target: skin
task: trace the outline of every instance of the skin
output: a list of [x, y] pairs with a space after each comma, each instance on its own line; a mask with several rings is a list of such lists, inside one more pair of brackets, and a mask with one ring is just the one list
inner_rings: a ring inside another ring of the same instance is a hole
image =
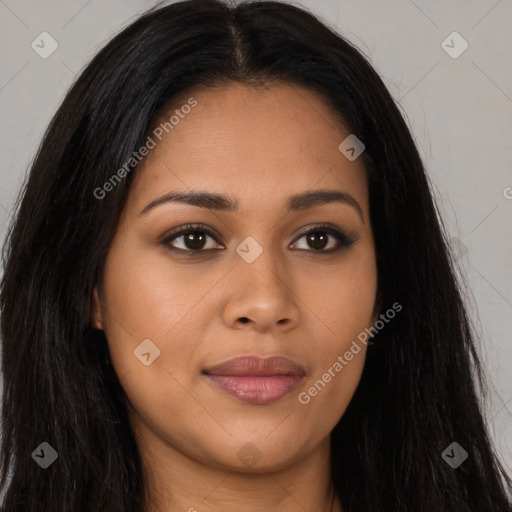
[[[102, 285], [94, 291], [94, 327], [105, 330], [114, 367], [130, 402], [130, 416], [148, 477], [148, 510], [201, 512], [342, 511], [329, 486], [330, 433], [348, 406], [360, 380], [366, 353], [366, 346], [307, 404], [299, 403], [298, 394], [309, 389], [349, 348], [357, 335], [376, 321], [377, 268], [370, 222], [367, 183], [362, 157], [350, 162], [337, 147], [350, 133], [319, 95], [305, 88], [276, 82], [261, 89], [233, 83], [216, 89], [197, 88], [176, 100], [164, 120], [192, 96], [199, 102], [150, 152], [139, 167], [106, 260]], [[201, 373], [203, 369], [239, 355], [267, 356], [281, 354], [303, 365], [307, 373], [298, 389], [275, 402], [263, 405], [248, 404], [219, 390]], [[140, 215], [146, 204], [173, 190], [187, 192], [194, 188], [234, 196], [239, 204], [238, 212], [216, 210], [168, 201]], [[345, 191], [359, 203], [363, 218], [351, 205], [333, 201], [300, 211], [285, 211], [289, 195], [321, 189]], [[182, 235], [165, 246], [160, 243], [170, 229], [188, 224], [202, 224], [220, 233], [216, 240], [206, 236], [203, 253], [192, 257], [173, 251], [172, 246], [192, 251]], [[354, 244], [330, 255], [320, 252], [338, 245], [336, 239], [329, 235], [326, 249], [308, 242], [302, 231], [319, 223], [330, 223], [356, 238]], [[236, 253], [236, 247], [250, 235], [264, 250], [250, 265]], [[134, 355], [135, 348], [148, 338], [160, 349], [160, 356], [146, 367]], [[261, 456], [252, 466], [237, 455], [248, 442], [255, 446], [245, 449]], [[223, 250], [204, 250], [221, 246]]]

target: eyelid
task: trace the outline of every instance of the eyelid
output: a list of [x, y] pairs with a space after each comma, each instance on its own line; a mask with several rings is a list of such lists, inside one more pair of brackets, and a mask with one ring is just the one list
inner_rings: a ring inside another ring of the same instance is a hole
[[354, 233], [348, 233], [334, 225], [329, 223], [316, 223], [306, 227], [297, 235], [292, 243], [295, 243], [302, 238], [310, 233], [319, 231], [324, 232], [336, 238], [338, 241], [339, 246], [333, 249], [316, 251], [312, 250], [296, 249], [308, 252], [312, 252], [316, 254], [327, 254], [339, 251], [344, 248], [348, 248], [358, 240]]
[[[215, 240], [216, 242], [220, 244], [218, 239], [221, 238], [221, 235], [211, 228], [207, 226], [200, 224], [188, 224], [186, 225], [180, 226], [172, 229], [165, 234], [160, 242], [163, 245], [169, 245], [171, 241], [172, 241], [187, 233], [195, 231], [203, 232]], [[199, 251], [187, 251], [181, 250], [184, 252], [205, 252], [205, 250]], [[182, 249], [171, 247], [175, 250], [179, 251]]]

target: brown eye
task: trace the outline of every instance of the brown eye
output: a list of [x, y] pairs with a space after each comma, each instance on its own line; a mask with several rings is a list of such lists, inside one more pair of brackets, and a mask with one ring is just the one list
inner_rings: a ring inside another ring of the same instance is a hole
[[187, 252], [201, 252], [210, 250], [223, 248], [223, 246], [219, 245], [216, 240], [215, 235], [206, 228], [200, 228], [196, 226], [186, 226], [177, 230], [176, 230], [164, 239], [161, 243], [169, 248]]
[[320, 250], [324, 249], [328, 242], [329, 235], [323, 232], [319, 231], [315, 231], [310, 233], [306, 235], [307, 242], [312, 248], [316, 250]]
[[[353, 244], [357, 239], [352, 235], [348, 235], [342, 231], [330, 225], [322, 225], [320, 226], [316, 226], [301, 235], [293, 245], [298, 249], [313, 252], [326, 253], [330, 253], [338, 251]], [[305, 244], [301, 247], [296, 247], [301, 239], [305, 239]], [[333, 242], [329, 241], [333, 238]]]
[[182, 236], [184, 240], [184, 245], [189, 249], [196, 250], [203, 249], [206, 241], [206, 237], [203, 232], [199, 231], [195, 231]]

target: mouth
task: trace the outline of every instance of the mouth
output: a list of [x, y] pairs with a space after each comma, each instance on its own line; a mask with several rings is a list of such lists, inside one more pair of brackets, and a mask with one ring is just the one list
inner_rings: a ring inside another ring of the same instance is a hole
[[282, 356], [273, 356], [266, 358], [262, 358], [254, 356], [243, 356], [232, 359], [203, 371], [203, 375], [220, 390], [245, 402], [257, 405], [262, 405], [274, 402], [289, 394], [300, 385], [306, 373], [304, 367]]

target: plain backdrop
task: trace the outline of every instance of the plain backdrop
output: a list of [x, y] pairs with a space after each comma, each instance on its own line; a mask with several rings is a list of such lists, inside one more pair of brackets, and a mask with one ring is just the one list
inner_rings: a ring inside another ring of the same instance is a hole
[[[512, 245], [512, 66], [510, 50], [512, 46], [512, 2], [508, 0], [453, 0], [449, 2], [417, 0], [302, 0], [296, 3], [309, 9], [358, 46], [379, 72], [404, 114], [416, 140], [433, 184], [436, 198], [465, 281], [468, 306], [482, 339], [481, 352], [491, 384], [491, 399], [486, 410], [490, 431], [504, 462], [512, 475], [512, 276], [511, 267]], [[0, 0], [0, 114], [1, 123], [0, 154], [0, 243], [4, 240], [14, 201], [46, 127], [76, 75], [107, 40], [155, 3], [147, 0], [61, 0], [41, 2], [25, 0]], [[44, 36], [46, 52], [58, 43], [57, 49], [45, 59], [32, 48]], [[43, 32], [47, 32], [57, 43], [53, 42]]]

